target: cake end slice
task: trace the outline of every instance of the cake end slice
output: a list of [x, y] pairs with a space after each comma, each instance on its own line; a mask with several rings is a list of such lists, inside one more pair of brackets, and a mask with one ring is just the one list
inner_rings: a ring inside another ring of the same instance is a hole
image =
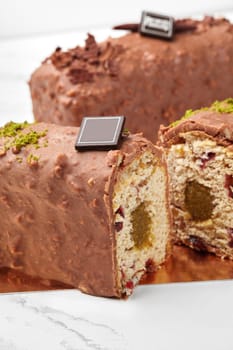
[[114, 188], [112, 203], [114, 215], [114, 222], [116, 245], [117, 275], [117, 284], [122, 294], [127, 296], [131, 294], [134, 287], [146, 273], [154, 271], [165, 261], [169, 247], [170, 217], [168, 206], [167, 173], [162, 151], [158, 148], [153, 146], [144, 150], [140, 156], [136, 157], [118, 173], [116, 182]]
[[173, 215], [173, 234], [176, 242], [185, 244], [199, 251], [211, 252], [221, 257], [233, 259], [233, 133], [233, 99], [230, 98], [221, 102], [216, 102], [210, 107], [195, 111], [187, 111], [185, 117], [166, 128], [160, 127], [160, 143], [165, 147], [168, 167], [170, 187], [171, 204]]

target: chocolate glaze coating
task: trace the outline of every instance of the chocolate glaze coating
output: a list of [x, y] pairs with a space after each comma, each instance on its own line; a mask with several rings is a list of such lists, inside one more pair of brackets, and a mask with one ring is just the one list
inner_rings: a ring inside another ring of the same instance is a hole
[[[159, 157], [161, 151], [140, 135], [129, 136], [124, 138], [120, 149], [115, 151], [89, 151], [81, 153], [77, 152], [74, 147], [78, 132], [78, 128], [72, 127], [65, 127], [41, 123], [28, 127], [37, 132], [48, 130], [46, 136], [39, 138], [39, 149], [31, 145], [24, 146], [18, 154], [13, 153], [11, 148], [6, 152], [1, 154], [0, 171], [1, 180], [0, 185], [0, 201], [1, 223], [0, 246], [0, 267], [9, 267], [20, 271], [28, 275], [62, 282], [80, 289], [85, 292], [96, 295], [122, 297], [116, 285], [116, 262], [115, 254], [114, 221], [111, 204], [114, 183], [120, 170], [147, 148]], [[6, 141], [6, 137], [0, 137], [0, 150]]]
[[209, 104], [215, 100], [227, 98], [232, 94], [233, 78], [233, 25], [224, 19], [215, 19], [207, 17], [202, 21], [186, 20], [179, 24], [188, 24], [191, 29], [176, 34], [171, 42], [159, 39], [142, 36], [138, 33], [130, 33], [116, 39], [110, 39], [98, 45], [94, 41], [93, 37], [88, 37], [86, 47], [73, 49], [67, 52], [62, 52], [60, 48], [41, 65], [32, 75], [30, 85], [34, 116], [37, 121], [43, 121], [66, 125], [79, 125], [84, 115], [127, 115], [126, 127], [132, 132], [143, 131], [144, 135], [153, 141], [157, 138], [157, 131], [160, 124], [167, 125], [183, 114], [187, 108], [195, 109]]
[[200, 135], [204, 133], [216, 140], [217, 144], [227, 146], [231, 146], [233, 142], [233, 113], [220, 113], [216, 111], [201, 110], [197, 112], [192, 116], [185, 120], [181, 121], [178, 125], [165, 127], [161, 125], [159, 132], [159, 140], [158, 144], [162, 145], [165, 147], [169, 147], [173, 144], [176, 144], [182, 142], [182, 133], [191, 131], [195, 131]]

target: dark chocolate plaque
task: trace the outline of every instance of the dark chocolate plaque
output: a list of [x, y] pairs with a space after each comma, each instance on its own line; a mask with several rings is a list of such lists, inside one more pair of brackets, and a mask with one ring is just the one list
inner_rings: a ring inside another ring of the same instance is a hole
[[140, 33], [144, 35], [159, 37], [167, 39], [171, 39], [173, 35], [174, 27], [174, 21], [173, 17], [171, 17], [155, 13], [144, 11], [143, 11], [141, 19], [140, 28]]
[[121, 116], [107, 116], [103, 117], [84, 117], [82, 121], [78, 137], [76, 142], [75, 147], [78, 151], [83, 151], [92, 149], [95, 150], [106, 150], [115, 149], [118, 147], [125, 120], [125, 117]]

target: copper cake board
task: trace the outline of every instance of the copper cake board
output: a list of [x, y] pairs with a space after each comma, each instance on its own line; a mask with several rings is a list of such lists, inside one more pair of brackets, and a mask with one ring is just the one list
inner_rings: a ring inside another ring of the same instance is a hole
[[[229, 260], [224, 260], [213, 255], [214, 254], [201, 253], [185, 247], [179, 246], [175, 246], [172, 254], [167, 261], [156, 273], [152, 273], [146, 276], [141, 282], [141, 284], [156, 284], [178, 282], [186, 282], [203, 281], [233, 279], [233, 261]], [[51, 290], [73, 288], [64, 284], [53, 281], [43, 280], [26, 276], [19, 271], [6, 268], [2, 268], [0, 271], [0, 293]]]

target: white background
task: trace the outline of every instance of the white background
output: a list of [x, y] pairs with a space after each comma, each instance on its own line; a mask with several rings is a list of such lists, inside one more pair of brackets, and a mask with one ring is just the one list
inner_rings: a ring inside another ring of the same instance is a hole
[[97, 28], [103, 26], [109, 26], [113, 24], [117, 24], [123, 21], [138, 21], [140, 17], [141, 9], [170, 14], [176, 16], [181, 15], [187, 15], [203, 13], [211, 13], [220, 11], [233, 9], [233, 0], [142, 0], [81, 0], [5, 0], [0, 0], [0, 38], [8, 38], [14, 36], [43, 33], [52, 33], [65, 30]]

